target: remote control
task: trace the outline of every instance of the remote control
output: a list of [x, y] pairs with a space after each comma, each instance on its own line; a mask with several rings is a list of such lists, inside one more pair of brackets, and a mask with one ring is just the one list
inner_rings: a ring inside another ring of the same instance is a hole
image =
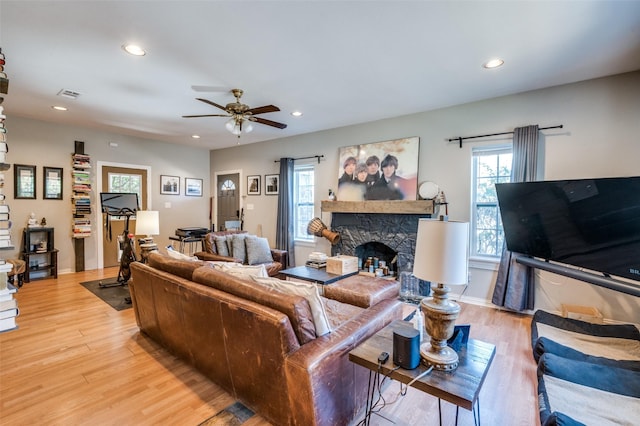
[[383, 352], [379, 355], [378, 360], [381, 364], [382, 364], [386, 363], [389, 358], [389, 354], [387, 352]]

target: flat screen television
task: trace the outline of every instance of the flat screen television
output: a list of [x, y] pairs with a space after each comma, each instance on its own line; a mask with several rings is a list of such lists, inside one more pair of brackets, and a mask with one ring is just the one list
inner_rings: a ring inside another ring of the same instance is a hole
[[132, 214], [139, 210], [138, 197], [137, 193], [115, 193], [104, 192], [100, 193], [101, 207], [103, 213], [107, 213], [113, 215], [126, 215], [127, 213]]
[[531, 182], [521, 183], [496, 184], [497, 196], [508, 250], [601, 273], [607, 276], [615, 276], [640, 281], [640, 177], [616, 177], [588, 179]]

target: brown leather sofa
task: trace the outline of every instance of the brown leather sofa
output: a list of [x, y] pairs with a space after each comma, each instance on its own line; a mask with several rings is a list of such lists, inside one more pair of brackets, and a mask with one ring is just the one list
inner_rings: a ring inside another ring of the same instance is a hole
[[[202, 250], [193, 254], [199, 259], [207, 261], [225, 261], [242, 263], [242, 260], [229, 256], [223, 256], [218, 254], [215, 243], [214, 238], [218, 236], [228, 235], [236, 233], [247, 233], [247, 231], [230, 231], [218, 231], [207, 233], [203, 239], [202, 244]], [[271, 254], [273, 258], [273, 262], [265, 263], [265, 267], [269, 276], [274, 277], [284, 278], [284, 276], [280, 276], [279, 272], [282, 270], [287, 268], [288, 258], [288, 252], [284, 250], [275, 249], [271, 248]]]
[[183, 360], [194, 366], [231, 395], [275, 425], [348, 425], [365, 405], [369, 371], [349, 361], [347, 353], [393, 320], [402, 319], [402, 304], [397, 299], [397, 283], [389, 282], [390, 290], [377, 287], [375, 293], [394, 295], [389, 298], [373, 297], [374, 305], [366, 307], [355, 306], [336, 299], [323, 299], [332, 332], [317, 337], [309, 302], [303, 297], [289, 294], [215, 270], [204, 262], [180, 261], [158, 253], [151, 253], [148, 264], [131, 263], [132, 279], [129, 286], [137, 323], [141, 331]]

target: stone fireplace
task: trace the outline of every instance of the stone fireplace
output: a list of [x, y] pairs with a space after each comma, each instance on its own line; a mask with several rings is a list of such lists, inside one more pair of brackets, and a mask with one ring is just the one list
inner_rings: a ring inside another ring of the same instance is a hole
[[[418, 224], [419, 218], [430, 218], [431, 214], [359, 213], [350, 213], [332, 212], [331, 229], [341, 235], [341, 241], [332, 247], [332, 256], [339, 254], [364, 257], [378, 254], [381, 260], [386, 260], [390, 270], [397, 273], [413, 268]], [[380, 243], [388, 248], [382, 247], [376, 248], [376, 244], [368, 243]], [[395, 260], [395, 264], [391, 264], [392, 260]], [[396, 253], [394, 257], [391, 253]]]

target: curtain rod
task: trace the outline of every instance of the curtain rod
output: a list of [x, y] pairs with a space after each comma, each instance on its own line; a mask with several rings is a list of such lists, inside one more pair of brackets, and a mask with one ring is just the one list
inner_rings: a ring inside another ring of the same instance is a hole
[[[320, 163], [320, 159], [325, 157], [323, 156], [325, 155], [316, 155], [312, 156], [302, 157], [297, 158], [293, 158], [294, 161], [297, 160], [315, 158], [317, 158], [318, 164]], [[281, 161], [279, 160], [275, 160], [273, 161], [277, 163]]]
[[[462, 141], [467, 139], [471, 139], [487, 137], [503, 135], [511, 134], [515, 133], [512, 130], [511, 132], [507, 132], [497, 133], [482, 135], [466, 137], [460, 137], [450, 138], [449, 137], [448, 142], [457, 141], [459, 141], [459, 147], [462, 148]], [[545, 130], [550, 129], [563, 128], [563, 125], [556, 125], [558, 126], [554, 126], [539, 128], [539, 130]]]

